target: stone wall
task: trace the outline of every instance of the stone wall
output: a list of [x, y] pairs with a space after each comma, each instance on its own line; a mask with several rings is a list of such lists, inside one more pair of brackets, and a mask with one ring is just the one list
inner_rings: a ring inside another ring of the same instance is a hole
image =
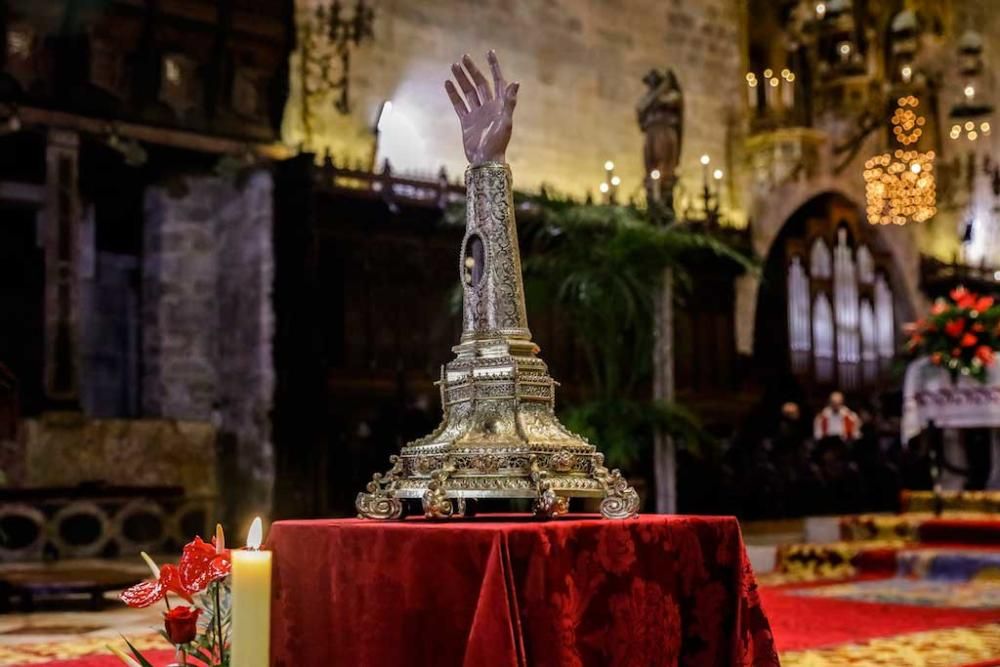
[[214, 451], [215, 429], [206, 422], [150, 419], [88, 419], [76, 413], [50, 413], [41, 417], [26, 420], [22, 430], [24, 445], [24, 468], [16, 486], [33, 487], [69, 487], [87, 483], [134, 487], [145, 486], [182, 486], [188, 498], [209, 498], [217, 496]]
[[226, 507], [235, 514], [227, 518], [241, 520], [239, 511], [269, 511], [273, 478], [273, 460], [269, 419], [274, 379], [271, 351], [273, 312], [270, 297], [273, 269], [272, 243], [272, 180], [269, 172], [255, 172], [238, 184], [218, 177], [187, 177], [181, 193], [158, 187], [147, 191], [143, 286], [143, 413], [157, 417], [210, 422], [217, 428], [217, 454], [230, 465], [220, 470], [220, 489], [238, 493]]
[[[336, 157], [368, 162], [371, 152], [372, 126], [382, 100], [391, 99], [395, 103], [381, 138], [379, 157], [388, 157], [397, 168], [433, 173], [443, 164], [452, 175], [460, 176], [465, 166], [458, 124], [442, 86], [450, 65], [467, 52], [482, 60], [487, 48], [496, 48], [508, 79], [521, 81], [514, 135], [508, 154], [518, 188], [532, 190], [544, 183], [574, 195], [595, 192], [604, 177], [603, 162], [613, 160], [622, 179], [621, 192], [627, 196], [642, 188], [642, 140], [634, 108], [645, 89], [642, 79], [650, 68], [672, 67], [677, 73], [686, 98], [682, 176], [700, 179], [699, 155], [709, 153], [717, 165], [726, 164], [729, 120], [736, 120], [743, 104], [743, 3], [733, 0], [518, 0], [482, 0], [474, 3], [461, 0], [380, 0], [375, 6], [374, 41], [354, 51], [351, 67], [351, 114], [341, 117], [328, 102], [315, 118], [316, 135], [306, 137], [302, 118], [300, 61], [292, 57], [292, 96], [287, 109], [283, 136], [293, 146], [303, 142], [320, 153], [329, 147]], [[318, 0], [299, 0], [300, 15]]]

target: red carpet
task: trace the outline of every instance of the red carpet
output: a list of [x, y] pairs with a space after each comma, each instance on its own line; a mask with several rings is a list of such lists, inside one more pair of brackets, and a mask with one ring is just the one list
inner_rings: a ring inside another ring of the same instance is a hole
[[793, 651], [846, 643], [864, 641], [868, 639], [936, 629], [983, 624], [1000, 620], [1000, 610], [993, 609], [981, 610], [934, 608], [910, 605], [858, 602], [838, 599], [798, 596], [790, 594], [792, 587], [764, 588], [760, 590], [764, 609], [768, 616], [779, 652]]
[[[55, 660], [43, 662], [29, 661], [6, 667], [123, 667], [122, 663], [108, 652], [104, 651], [97, 654], [79, 658], [63, 660]], [[174, 652], [170, 650], [161, 651], [151, 650], [143, 653], [156, 665], [166, 665], [173, 661]]]

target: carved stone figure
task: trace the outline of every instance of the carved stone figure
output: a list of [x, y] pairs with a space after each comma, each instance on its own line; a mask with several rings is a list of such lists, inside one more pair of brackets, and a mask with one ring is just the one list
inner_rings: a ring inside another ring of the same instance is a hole
[[659, 70], [653, 69], [642, 79], [648, 88], [637, 107], [639, 124], [645, 135], [644, 158], [647, 177], [647, 191], [658, 199], [662, 199], [667, 206], [672, 206], [672, 192], [676, 179], [676, 169], [680, 158], [683, 127], [683, 95], [677, 79], [672, 70]]
[[567, 512], [570, 497], [599, 497], [601, 513], [610, 519], [635, 516], [640, 499], [617, 470], [609, 472], [595, 446], [565, 428], [554, 414], [555, 381], [551, 377], [528, 328], [512, 195], [511, 171], [504, 161], [512, 130], [512, 114], [517, 101], [518, 83], [506, 83], [494, 52], [488, 56], [493, 81], [491, 85], [468, 55], [451, 67], [456, 82], [448, 81], [445, 87], [461, 123], [465, 151], [470, 164], [466, 172], [467, 200], [467, 225], [457, 268], [463, 289], [463, 329], [454, 360], [442, 367], [440, 385], [443, 420], [435, 431], [404, 446], [386, 475], [377, 474], [355, 503], [360, 517], [398, 519], [405, 513], [405, 501], [419, 501], [426, 517], [439, 518], [472, 511], [478, 498], [532, 499], [536, 515], [552, 517]]

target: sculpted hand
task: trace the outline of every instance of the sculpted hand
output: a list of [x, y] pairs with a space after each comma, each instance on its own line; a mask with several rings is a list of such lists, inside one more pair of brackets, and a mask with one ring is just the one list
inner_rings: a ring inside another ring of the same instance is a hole
[[445, 87], [461, 123], [464, 147], [467, 158], [472, 165], [479, 165], [488, 162], [504, 162], [506, 149], [512, 133], [512, 115], [519, 86], [517, 82], [508, 84], [503, 77], [495, 52], [491, 50], [487, 57], [492, 72], [493, 89], [468, 54], [462, 57], [462, 63], [452, 64], [452, 72], [464, 95], [464, 99], [451, 80], [446, 81]]

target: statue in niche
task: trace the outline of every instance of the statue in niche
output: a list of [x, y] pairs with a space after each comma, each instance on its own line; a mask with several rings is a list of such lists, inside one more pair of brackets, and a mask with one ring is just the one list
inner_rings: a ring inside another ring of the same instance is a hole
[[637, 107], [639, 124], [645, 135], [644, 155], [647, 191], [651, 199], [659, 201], [669, 209], [673, 206], [673, 188], [676, 181], [676, 170], [680, 157], [683, 127], [683, 95], [676, 76], [671, 69], [661, 70], [653, 69], [642, 79], [648, 88]]

